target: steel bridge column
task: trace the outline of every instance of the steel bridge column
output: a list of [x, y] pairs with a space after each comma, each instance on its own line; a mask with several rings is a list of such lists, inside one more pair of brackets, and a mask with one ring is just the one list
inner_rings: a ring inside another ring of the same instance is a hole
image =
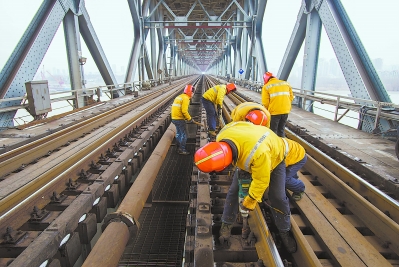
[[297, 19], [287, 47], [281, 64], [277, 75], [278, 79], [287, 80], [297, 57], [303, 42], [305, 38], [307, 22], [307, 17], [305, 14], [306, 6], [305, 2], [303, 2], [298, 14]]
[[[305, 46], [305, 52], [304, 52], [301, 88], [307, 90], [315, 91], [315, 87], [317, 70], [319, 53], [321, 30], [322, 24], [317, 12], [313, 7], [314, 6], [307, 5], [310, 12], [307, 16], [307, 26]], [[307, 110], [313, 113], [313, 101], [307, 99], [302, 108]]]
[[[82, 37], [89, 50], [96, 65], [106, 85], [116, 85], [117, 81], [109, 64], [100, 42], [96, 34], [93, 26], [91, 23], [90, 18], [86, 9], [84, 5], [80, 5], [80, 10], [83, 14], [78, 17], [79, 25], [79, 29]], [[120, 96], [120, 93], [117, 91], [113, 91], [113, 98], [116, 98]]]
[[[234, 51], [234, 64], [232, 67], [232, 78], [234, 78], [238, 77], [237, 75], [238, 69], [242, 68], [241, 51], [241, 42], [242, 28], [240, 27], [232, 30], [232, 36], [234, 36], [234, 32], [236, 32], [234, 44], [230, 47], [232, 47]], [[243, 16], [242, 12], [239, 10], [237, 10], [237, 21], [241, 21]], [[243, 26], [243, 23], [238, 23], [238, 26]]]
[[[340, 0], [326, 0], [320, 1], [316, 7], [318, 10], [319, 14], [336, 55], [350, 90], [353, 97], [384, 102], [392, 102], [384, 87], [374, 67], [343, 6]], [[385, 132], [392, 128], [396, 129], [396, 122], [380, 119], [379, 123], [375, 123], [375, 118], [370, 116], [364, 116], [362, 124], [360, 125], [361, 129], [367, 132]], [[371, 105], [359, 101], [358, 104]]]
[[[78, 16], [74, 14], [70, 9], [65, 16], [63, 20], [65, 40], [66, 46], [71, 87], [72, 90], [76, 90], [80, 89], [85, 88], [85, 84], [83, 74], [83, 65], [80, 64], [80, 60], [82, 57], [82, 53], [80, 39], [79, 29]], [[84, 97], [77, 93], [73, 93], [78, 95], [74, 103], [75, 108], [80, 108], [86, 105], [85, 104]]]
[[[157, 62], [156, 60], [157, 56], [156, 37], [156, 29], [152, 27], [150, 29], [150, 35], [151, 53], [151, 60], [152, 72], [155, 74], [157, 70]], [[155, 6], [154, 1], [150, 1], [150, 5], [149, 10], [153, 10]], [[149, 17], [150, 20], [155, 20], [156, 15], [154, 14]], [[156, 79], [155, 75], [154, 74], [154, 79]]]
[[[164, 38], [162, 33], [165, 32], [165, 28], [161, 29], [158, 28], [157, 30], [158, 42], [159, 49], [158, 58], [158, 67], [157, 71], [158, 75], [157, 77], [161, 82], [162, 78], [162, 74], [164, 67], [165, 62], [164, 61], [164, 53], [165, 49], [164, 44]], [[159, 20], [162, 16], [161, 12], [160, 12], [156, 14], [157, 20]]]
[[[249, 32], [247, 28], [243, 28], [242, 32], [239, 36], [242, 44], [240, 53], [241, 55], [241, 67], [244, 71], [246, 69], [248, 58], [248, 42]], [[244, 4], [244, 9], [246, 13], [248, 15], [249, 5], [248, 1], [245, 1]], [[242, 54], [241, 50], [245, 52]], [[246, 26], [249, 23], [245, 23]], [[241, 37], [243, 36], [244, 38]]]
[[125, 79], [125, 83], [129, 83], [129, 82], [133, 81], [136, 72], [139, 59], [139, 52], [140, 44], [142, 43], [141, 38], [142, 34], [141, 27], [142, 27], [139, 13], [141, 9], [141, 6], [140, 1], [132, 0], [128, 0], [128, 2], [133, 22], [133, 28], [134, 36], [133, 45], [130, 56], [126, 73]]
[[[41, 63], [66, 12], [63, 6], [57, 1], [43, 1], [36, 14], [30, 23], [19, 42], [4, 66], [0, 73], [0, 98], [5, 99], [9, 98], [22, 97], [26, 93], [25, 83], [33, 79]], [[0, 113], [0, 128], [13, 127], [13, 119], [17, 110]], [[21, 101], [15, 99], [14, 101], [4, 102], [0, 104], [1, 108], [20, 105]]]
[[254, 80], [257, 80], [257, 77], [259, 77], [263, 75], [267, 70], [266, 59], [263, 45], [262, 36], [262, 24], [266, 6], [267, 0], [265, 1], [258, 1], [257, 14], [255, 20], [255, 41], [253, 38], [251, 42], [255, 42], [256, 49], [257, 53], [257, 58], [256, 56], [257, 61], [257, 65], [259, 69], [259, 71], [262, 75], [257, 74], [259, 75], [255, 76], [254, 74]]
[[228, 75], [229, 73], [231, 77], [232, 75], [232, 71], [231, 54], [231, 50], [232, 44], [231, 46], [230, 41], [227, 46], [226, 53], [226, 71]]

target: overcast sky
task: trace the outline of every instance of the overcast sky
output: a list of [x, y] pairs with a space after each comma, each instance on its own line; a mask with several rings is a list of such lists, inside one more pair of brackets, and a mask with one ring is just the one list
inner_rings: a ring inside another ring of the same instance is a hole
[[[381, 0], [377, 1], [365, 0], [341, 0], [355, 27], [371, 59], [380, 58], [384, 59], [384, 67], [389, 68], [394, 65], [399, 69], [399, 36], [398, 32], [399, 20], [399, 0]], [[126, 68], [132, 45], [133, 39], [131, 15], [126, 0], [86, 0], [86, 6], [95, 30], [114, 73], [122, 73], [122, 69]], [[268, 0], [264, 22], [264, 29], [270, 27], [269, 31], [273, 37], [274, 42], [264, 42], [268, 69], [276, 73], [278, 70], [299, 11], [301, 0]], [[1, 38], [0, 61], [0, 69], [3, 67], [43, 0], [14, 0], [10, 1], [0, 0], [0, 9], [3, 13], [0, 17], [0, 34]], [[68, 69], [65, 48], [65, 44], [62, 25], [62, 23], [42, 63], [48, 71], [52, 72], [56, 69]], [[320, 58], [329, 59], [335, 57], [323, 28], [320, 52]], [[96, 72], [96, 67], [82, 39], [82, 54], [89, 59], [85, 67], [85, 72]], [[302, 61], [301, 54], [298, 61]]]

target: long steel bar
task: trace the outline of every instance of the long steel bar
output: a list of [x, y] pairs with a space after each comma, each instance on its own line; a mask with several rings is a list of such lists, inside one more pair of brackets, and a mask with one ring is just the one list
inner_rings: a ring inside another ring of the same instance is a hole
[[[153, 184], [160, 168], [165, 158], [176, 132], [174, 125], [171, 125], [166, 131], [152, 154], [138, 176], [122, 202], [116, 212], [118, 216], [130, 218], [137, 222], [146, 201], [152, 189]], [[82, 267], [101, 266], [117, 266], [120, 258], [129, 239], [129, 229], [127, 224], [120, 220], [110, 221], [103, 233], [91, 252], [83, 264]], [[112, 246], [110, 246], [109, 240], [114, 240]], [[116, 234], [121, 237], [120, 239], [115, 238]], [[109, 255], [108, 257], [104, 257], [104, 255]]]

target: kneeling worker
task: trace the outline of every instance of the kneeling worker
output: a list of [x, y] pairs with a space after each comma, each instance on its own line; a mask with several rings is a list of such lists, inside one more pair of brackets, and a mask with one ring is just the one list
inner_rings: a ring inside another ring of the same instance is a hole
[[271, 211], [281, 238], [285, 247], [290, 253], [294, 253], [297, 248], [295, 239], [291, 236], [289, 232], [291, 228], [289, 201], [285, 192], [285, 186], [286, 166], [284, 160], [286, 156], [287, 146], [285, 141], [268, 128], [247, 122], [231, 122], [224, 127], [216, 137], [216, 142], [211, 142], [196, 151], [194, 158], [195, 163], [200, 171], [207, 172], [220, 172], [231, 164], [251, 174], [252, 181], [249, 187], [248, 194], [240, 204], [240, 207], [244, 210], [253, 211], [258, 202], [262, 202], [262, 198], [265, 191], [269, 186], [268, 196], [271, 204]]

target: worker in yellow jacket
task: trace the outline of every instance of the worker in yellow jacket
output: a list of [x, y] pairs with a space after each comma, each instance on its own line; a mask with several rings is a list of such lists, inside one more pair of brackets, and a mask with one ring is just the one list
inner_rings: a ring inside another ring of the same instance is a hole
[[[268, 110], [262, 105], [258, 103], [254, 102], [244, 102], [236, 106], [231, 113], [231, 117], [232, 121], [247, 121], [249, 117], [256, 117], [256, 122], [252, 122], [258, 125], [262, 125], [267, 127], [270, 128], [270, 114]], [[261, 111], [262, 112], [257, 112], [257, 111]], [[247, 119], [247, 115], [249, 115], [248, 117]]]
[[191, 84], [185, 86], [184, 92], [175, 98], [172, 105], [171, 114], [172, 122], [176, 128], [176, 135], [177, 153], [182, 155], [186, 155], [190, 154], [186, 149], [186, 143], [188, 134], [187, 133], [186, 121], [188, 122], [192, 122], [192, 118], [189, 113], [188, 109], [190, 102], [190, 100], [193, 94], [194, 88]]
[[[251, 180], [245, 172], [238, 169], [234, 172], [232, 182], [226, 196], [222, 218], [222, 226], [219, 233], [220, 235], [219, 241], [223, 243], [230, 238], [232, 224], [236, 219], [238, 210], [239, 210], [243, 221], [242, 236], [245, 239], [249, 235], [250, 231], [247, 221], [247, 212], [239, 208], [238, 204], [244, 196], [245, 189], [239, 187], [246, 187], [249, 180]], [[298, 143], [289, 139], [285, 138], [285, 141], [288, 145], [288, 152], [285, 159], [286, 167], [286, 179], [285, 188], [292, 191], [292, 199], [296, 201], [300, 201], [305, 190], [305, 186], [296, 173], [303, 167], [307, 160], [306, 150]], [[264, 107], [264, 106], [254, 102], [244, 102], [236, 107], [231, 114], [232, 121], [249, 121], [256, 125], [270, 127], [270, 114]]]
[[296, 251], [296, 241], [290, 233], [291, 226], [290, 221], [290, 212], [289, 201], [285, 192], [285, 183], [286, 169], [285, 160], [288, 150], [288, 144], [281, 138], [268, 128], [248, 122], [231, 122], [224, 127], [219, 133], [216, 138], [216, 142], [211, 142], [196, 151], [194, 157], [194, 161], [199, 170], [205, 172], [220, 172], [231, 164], [251, 174], [252, 181], [249, 187], [248, 194], [240, 204], [241, 209], [252, 211], [258, 202], [262, 202], [262, 198], [265, 191], [269, 186], [268, 196], [271, 206], [271, 211], [282, 240], [288, 251], [292, 253]]
[[217, 117], [221, 117], [222, 113], [222, 109], [224, 97], [231, 92], [236, 90], [236, 87], [234, 83], [228, 83], [225, 85], [216, 85], [208, 89], [202, 96], [201, 101], [203, 106], [206, 111], [208, 127], [208, 133], [213, 136], [217, 135], [216, 134], [216, 127]]
[[271, 116], [270, 129], [278, 135], [278, 136], [283, 137], [285, 136], [284, 131], [286, 123], [288, 119], [288, 115], [291, 109], [291, 105], [294, 98], [292, 88], [288, 82], [280, 80], [273, 76], [273, 74], [269, 72], [266, 72], [263, 77], [264, 81], [264, 85], [262, 88], [262, 105], [270, 112]]

